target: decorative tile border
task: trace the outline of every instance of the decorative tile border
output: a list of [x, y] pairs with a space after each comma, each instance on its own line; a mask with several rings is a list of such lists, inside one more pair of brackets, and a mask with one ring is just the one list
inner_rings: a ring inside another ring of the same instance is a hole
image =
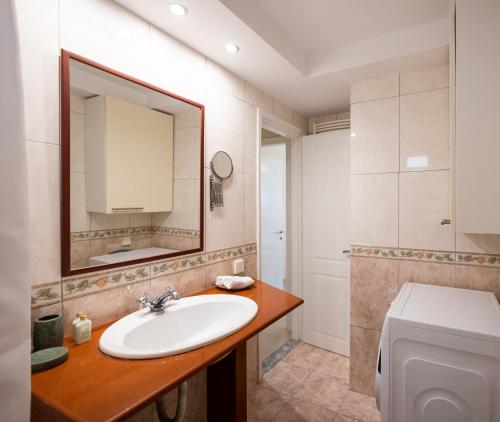
[[91, 231], [71, 232], [71, 241], [78, 241], [111, 238], [135, 235], [151, 234], [155, 233], [176, 236], [194, 238], [200, 238], [200, 234], [199, 230], [186, 229], [152, 226], [145, 226], [141, 227], [121, 228]]
[[257, 245], [254, 243], [239, 247], [210, 252], [207, 253], [207, 264], [211, 264], [224, 261], [235, 258], [251, 254], [257, 252]]
[[113, 288], [126, 285], [131, 284], [150, 279], [150, 268], [149, 264], [122, 268], [115, 270], [110, 270], [102, 272], [92, 273], [87, 275], [71, 277], [63, 279], [62, 284], [62, 290], [63, 300], [66, 300], [85, 295], [96, 293]]
[[100, 230], [91, 231], [73, 232], [71, 234], [71, 241], [75, 241], [90, 240], [110, 238], [120, 237], [134, 235], [152, 234], [152, 226], [144, 226], [142, 227], [123, 228]]
[[[98, 293], [102, 291], [164, 276], [190, 270], [231, 259], [256, 253], [258, 246], [254, 243], [238, 247], [205, 253], [200, 253], [167, 259], [144, 264], [93, 273], [65, 278], [62, 281], [62, 300], [69, 300], [74, 298]], [[61, 282], [57, 281], [32, 287], [32, 294], [31, 301], [32, 309], [57, 303], [61, 301]]]
[[196, 239], [200, 239], [200, 231], [192, 229], [183, 229], [166, 227], [152, 226], [152, 233], [171, 235], [172, 236], [187, 237]]
[[33, 286], [31, 296], [31, 308], [33, 309], [49, 305], [60, 302], [61, 298], [61, 283], [58, 281], [55, 282], [42, 284], [42, 285]]
[[489, 267], [500, 268], [500, 255], [493, 254], [462, 252], [429, 250], [402, 248], [388, 248], [373, 246], [369, 246], [351, 245], [351, 255], [356, 256], [372, 257], [408, 260], [425, 262], [444, 263], [452, 264]]
[[152, 279], [167, 275], [190, 270], [204, 266], [205, 266], [206, 262], [206, 258], [205, 254], [197, 254], [199, 255], [184, 256], [176, 258], [172, 258], [161, 261], [151, 263], [151, 277]]
[[480, 266], [500, 268], [500, 255], [488, 254], [475, 253], [463, 252], [456, 252], [456, 264], [467, 265]]
[[357, 256], [372, 257], [386, 258], [393, 259], [398, 259], [398, 248], [392, 248], [372, 246], [368, 246], [352, 245], [351, 248], [351, 255]]
[[399, 255], [401, 259], [410, 260], [431, 262], [446, 263], [455, 263], [455, 252], [449, 251], [438, 251], [426, 250], [404, 249], [399, 249]]

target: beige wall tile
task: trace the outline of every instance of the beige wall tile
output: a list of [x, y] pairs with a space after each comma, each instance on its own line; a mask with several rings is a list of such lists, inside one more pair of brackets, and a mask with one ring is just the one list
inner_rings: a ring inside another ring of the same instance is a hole
[[246, 103], [244, 113], [244, 172], [248, 174], [256, 174], [256, 159], [258, 143], [259, 143], [257, 136], [257, 108]]
[[227, 261], [221, 262], [213, 264], [207, 265], [206, 270], [206, 279], [209, 286], [214, 286], [217, 276], [228, 275], [232, 275], [232, 260]]
[[71, 232], [88, 231], [90, 230], [91, 216], [86, 207], [86, 188], [85, 174], [80, 172], [72, 171], [70, 173], [70, 214]]
[[244, 257], [245, 261], [245, 275], [246, 275], [255, 279], [257, 278], [257, 254], [252, 254]]
[[138, 227], [144, 227], [151, 226], [152, 214], [153, 213], [132, 213], [134, 214], [130, 214], [130, 217], [129, 224], [131, 228]]
[[360, 175], [351, 175], [351, 243], [359, 245], [369, 245], [378, 246], [397, 247], [398, 243], [398, 174], [394, 173], [386, 174]]
[[243, 172], [244, 136], [245, 102], [216, 88], [211, 88], [208, 93], [207, 99], [206, 118], [205, 145], [205, 167], [209, 167], [210, 162], [215, 152], [222, 150], [226, 151], [231, 157], [235, 172]]
[[260, 108], [269, 112], [272, 112], [273, 104], [273, 98], [269, 95], [260, 90], [245, 80], [244, 96], [245, 100], [254, 105]]
[[151, 235], [150, 234], [147, 234], [143, 235], [134, 235], [130, 236], [131, 240], [130, 250], [131, 249], [135, 250], [138, 249], [150, 248], [152, 245]]
[[244, 81], [239, 77], [222, 66], [207, 58], [206, 62], [207, 84], [216, 86], [229, 93], [242, 99], [244, 98]]
[[[60, 19], [60, 39], [61, 47], [114, 69], [118, 69], [122, 72], [143, 80], [149, 80], [149, 49], [147, 43], [149, 35], [149, 27], [139, 18], [114, 3], [94, 3], [78, 1], [79, 2], [64, 2], [68, 7], [61, 8]], [[101, 22], [104, 14], [99, 15], [99, 9], [107, 5], [115, 10], [114, 19], [107, 25]], [[85, 14], [80, 13], [82, 3], [89, 3], [93, 11], [88, 13], [93, 17], [88, 20], [83, 17]], [[113, 22], [121, 21], [121, 18], [126, 18], [130, 24], [130, 29], [116, 28]], [[136, 26], [138, 30], [132, 30], [132, 26]], [[133, 35], [132, 37], [123, 36], [124, 34]], [[98, 20], [101, 24], [94, 24]], [[85, 37], [80, 36], [83, 32]], [[109, 54], [110, 50], [114, 54]]]
[[194, 269], [168, 275], [157, 278], [151, 279], [151, 291], [150, 296], [158, 296], [164, 293], [167, 287], [174, 289], [182, 296], [187, 296], [203, 290], [207, 288], [206, 277], [206, 269], [204, 267]]
[[125, 237], [110, 237], [112, 238], [94, 239], [90, 240], [90, 257], [100, 256], [103, 255], [108, 254], [119, 249], [123, 248], [122, 243], [125, 239]]
[[70, 97], [70, 108], [71, 112], [79, 113], [81, 114], [85, 114], [85, 101], [84, 97], [77, 95], [71, 94]]
[[55, 281], [61, 278], [60, 273], [60, 195], [59, 172], [59, 146], [35, 142], [26, 142], [26, 147], [28, 174], [28, 186], [30, 233], [31, 280], [32, 285], [36, 285]]
[[390, 98], [382, 100], [353, 104], [351, 108], [351, 174], [380, 173], [399, 171], [399, 98]]
[[128, 228], [130, 220], [130, 214], [111, 214], [91, 213], [91, 231], [124, 228]]
[[189, 128], [199, 127], [199, 120], [200, 116], [193, 109], [192, 111], [188, 111], [180, 113], [175, 114], [174, 119], [174, 129], [178, 129]]
[[224, 207], [217, 207], [210, 211], [209, 204], [209, 171], [207, 170], [206, 174], [205, 197], [206, 203], [205, 207], [206, 213], [206, 246], [205, 250], [208, 252], [220, 249], [228, 248], [244, 244], [245, 232], [245, 210], [242, 206], [244, 203], [244, 178], [243, 174], [235, 172], [230, 178], [224, 181]]
[[350, 366], [351, 370], [350, 375], [350, 390], [372, 396], [374, 396], [375, 390], [375, 374], [377, 357], [380, 338], [380, 332], [378, 331], [351, 326], [351, 347]]
[[257, 335], [247, 340], [247, 388], [249, 389], [256, 385], [258, 381], [258, 361], [257, 357], [258, 349], [258, 337]]
[[470, 252], [483, 253], [500, 254], [500, 235], [494, 234], [480, 234], [464, 233], [456, 232], [456, 247], [457, 251], [462, 252]]
[[393, 259], [370, 258], [360, 257], [351, 257], [351, 324], [360, 327], [381, 330], [384, 321], [385, 315], [398, 291], [398, 261]]
[[380, 78], [355, 82], [351, 86], [351, 104], [362, 102], [398, 96], [399, 94], [399, 74], [393, 74]]
[[449, 88], [441, 89], [402, 96], [400, 100], [400, 140], [401, 160], [400, 165], [401, 171], [437, 170], [450, 168]]
[[73, 171], [85, 172], [85, 157], [84, 153], [85, 137], [85, 117], [83, 114], [75, 112], [71, 112], [70, 117], [70, 138], [71, 142], [70, 155], [70, 169]]
[[449, 87], [449, 64], [438, 66], [404, 72], [400, 74], [400, 89], [401, 95], [441, 88]]
[[200, 152], [199, 129], [195, 127], [190, 127], [188, 128], [176, 128], [174, 132], [174, 179], [199, 179], [199, 158]]
[[453, 251], [455, 247], [455, 240], [449, 226], [439, 224], [443, 218], [449, 218], [450, 206], [449, 171], [436, 171], [401, 173], [400, 178], [400, 191], [399, 244], [401, 248], [408, 248]]
[[42, 141], [59, 144], [59, 56], [60, 52], [59, 39], [59, 11], [57, 5], [52, 2], [36, 0], [15, 1], [18, 25], [24, 98], [25, 118], [25, 135], [27, 140]]
[[294, 124], [294, 111], [288, 107], [284, 104], [273, 98], [273, 106], [272, 111], [273, 115], [282, 119], [292, 124]]
[[184, 44], [172, 38], [154, 26], [150, 26], [150, 78], [152, 84], [205, 105], [206, 97], [206, 74], [205, 57]]
[[455, 266], [452, 264], [448, 264], [412, 261], [401, 260], [399, 264], [399, 285], [400, 289], [406, 282], [413, 282], [425, 284], [430, 284], [451, 287], [455, 287]]
[[257, 211], [257, 197], [256, 176], [253, 174], [244, 174], [244, 198], [245, 220], [245, 237], [244, 244], [255, 243], [257, 240], [257, 225], [256, 221]]
[[84, 296], [80, 296], [73, 299], [67, 299], [63, 301], [63, 313], [65, 334], [71, 334], [71, 323], [77, 312], [85, 311], [95, 327], [99, 326], [105, 323], [116, 320], [138, 309], [137, 300], [145, 291], [149, 290], [150, 284], [150, 280], [112, 289], [108, 289], [98, 293]]
[[294, 125], [299, 128], [301, 129], [304, 134], [307, 134], [308, 126], [308, 120], [295, 111], [294, 114]]
[[488, 268], [476, 266], [460, 265], [456, 265], [456, 282], [455, 287], [469, 289], [493, 292], [496, 296], [499, 301], [500, 299], [500, 268]]
[[71, 262], [71, 268], [73, 269], [77, 268], [81, 268], [89, 266], [90, 250], [90, 246], [91, 240], [85, 240], [83, 241], [79, 241], [71, 242], [70, 246]]

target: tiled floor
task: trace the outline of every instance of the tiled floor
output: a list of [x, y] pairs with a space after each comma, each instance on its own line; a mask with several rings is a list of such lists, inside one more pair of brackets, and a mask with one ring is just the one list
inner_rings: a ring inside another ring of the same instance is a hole
[[263, 382], [250, 390], [248, 402], [249, 422], [352, 422], [356, 421], [369, 422], [379, 422], [379, 417], [374, 398], [357, 393], [349, 390], [349, 359], [344, 357], [309, 345], [305, 343], [301, 343], [289, 353], [272, 369], [264, 375]]

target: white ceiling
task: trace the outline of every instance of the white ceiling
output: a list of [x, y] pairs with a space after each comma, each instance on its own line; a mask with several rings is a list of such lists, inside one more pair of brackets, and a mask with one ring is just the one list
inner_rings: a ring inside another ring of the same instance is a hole
[[[387, 73], [445, 63], [448, 59], [448, 0], [178, 0], [190, 10], [188, 16], [176, 17], [168, 12], [169, 0], [114, 0], [166, 32], [224, 66], [304, 115], [309, 116], [345, 111], [349, 108], [350, 81], [375, 77]], [[223, 48], [227, 41], [234, 41], [242, 48], [238, 54], [230, 55]]]

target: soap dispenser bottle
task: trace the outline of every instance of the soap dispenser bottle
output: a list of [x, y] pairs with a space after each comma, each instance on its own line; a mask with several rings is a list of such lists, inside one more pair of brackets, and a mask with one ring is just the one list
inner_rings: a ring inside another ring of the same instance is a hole
[[72, 322], [72, 326], [73, 338], [76, 344], [81, 344], [86, 342], [90, 340], [91, 336], [91, 331], [92, 325], [91, 320], [88, 319], [85, 312], [80, 312], [76, 314], [76, 318]]

